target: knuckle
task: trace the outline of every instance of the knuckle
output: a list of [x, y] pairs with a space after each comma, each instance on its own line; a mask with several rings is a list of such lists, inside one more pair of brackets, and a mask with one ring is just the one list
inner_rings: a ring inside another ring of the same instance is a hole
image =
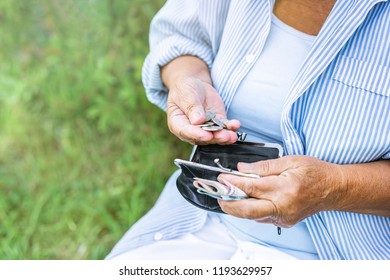
[[249, 179], [247, 183], [245, 185], [245, 192], [247, 192], [247, 194], [252, 196], [256, 196], [256, 190], [257, 190], [255, 181], [257, 180], [255, 179]]
[[185, 134], [182, 130], [179, 130], [177, 133], [179, 138], [180, 137], [182, 139], [186, 139], [187, 138]]
[[197, 110], [198, 106], [196, 104], [190, 103], [191, 104], [187, 104], [185, 107], [185, 109], [184, 109], [187, 114], [191, 113], [193, 111]]
[[270, 174], [271, 167], [270, 166], [270, 161], [268, 160], [261, 162], [263, 163], [262, 166], [262, 172], [264, 172], [266, 174]]
[[254, 172], [262, 176], [266, 176], [266, 175], [270, 174], [271, 167], [270, 166], [270, 160], [262, 160], [264, 161], [260, 161], [253, 163], [254, 168]]
[[232, 210], [229, 208], [231, 208], [228, 203], [226, 203], [223, 201], [219, 201], [219, 204], [223, 212], [227, 213], [232, 215]]
[[180, 130], [173, 134], [177, 135], [177, 137], [183, 141], [193, 144], [197, 143], [196, 142], [196, 140], [188, 136], [183, 130]]

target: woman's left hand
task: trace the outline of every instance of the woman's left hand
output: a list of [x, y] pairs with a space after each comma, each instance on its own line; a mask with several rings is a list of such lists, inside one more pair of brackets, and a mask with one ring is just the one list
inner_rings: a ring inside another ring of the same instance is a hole
[[272, 160], [260, 161], [252, 164], [242, 163], [238, 163], [238, 170], [245, 173], [254, 173], [260, 175], [262, 178], [256, 179], [226, 174], [219, 175], [219, 179], [223, 178], [247, 193], [251, 198], [242, 200], [232, 201], [226, 201], [218, 200], [223, 211], [234, 216], [244, 218], [251, 219], [265, 223], [271, 223], [277, 226], [284, 227], [290, 227], [307, 217], [312, 215], [320, 211], [332, 210], [333, 204], [337, 200], [337, 196], [340, 195], [338, 188], [343, 184], [343, 177], [338, 165], [325, 162], [313, 157], [307, 156], [286, 156], [281, 158]]

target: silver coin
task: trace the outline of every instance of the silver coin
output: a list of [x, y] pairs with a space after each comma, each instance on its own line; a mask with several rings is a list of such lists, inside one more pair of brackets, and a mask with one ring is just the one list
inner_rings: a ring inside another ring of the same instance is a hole
[[223, 124], [225, 128], [227, 128], [227, 124], [229, 121], [230, 120], [223, 118], [225, 119], [220, 119], [220, 120]]
[[216, 125], [221, 127], [226, 128], [226, 125], [220, 120], [216, 118], [212, 118], [212, 122]]
[[212, 131], [218, 131], [223, 130], [223, 127], [215, 125], [211, 126], [202, 127], [203, 130], [214, 132]]
[[207, 122], [211, 121], [214, 117], [215, 119], [216, 114], [215, 113], [211, 111], [207, 111], [206, 114], [206, 122]]
[[196, 126], [201, 127], [205, 127], [214, 126], [215, 124], [213, 122], [209, 121], [210, 122], [206, 122], [202, 124]]

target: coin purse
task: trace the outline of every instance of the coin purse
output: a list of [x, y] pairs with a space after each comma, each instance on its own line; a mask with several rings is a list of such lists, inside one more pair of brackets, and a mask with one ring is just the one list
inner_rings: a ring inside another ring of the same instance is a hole
[[269, 143], [258, 143], [242, 141], [229, 145], [201, 145], [195, 146], [189, 161], [179, 159], [175, 159], [175, 164], [182, 170], [176, 182], [177, 188], [180, 193], [187, 201], [200, 208], [214, 212], [223, 213], [216, 199], [237, 199], [234, 197], [219, 197], [204, 193], [198, 189], [193, 184], [195, 178], [201, 178], [216, 181], [219, 174], [224, 173], [248, 177], [257, 178], [260, 176], [253, 174], [246, 174], [237, 171], [237, 163], [242, 162], [251, 163], [259, 161], [278, 158], [282, 156], [283, 150], [279, 144]]

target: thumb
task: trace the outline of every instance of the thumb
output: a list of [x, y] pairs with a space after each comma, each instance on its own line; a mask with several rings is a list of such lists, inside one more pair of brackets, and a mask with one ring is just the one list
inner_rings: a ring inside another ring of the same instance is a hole
[[191, 124], [196, 125], [203, 124], [206, 119], [206, 115], [204, 110], [202, 106], [201, 105], [199, 106], [191, 106], [186, 113]]
[[288, 165], [286, 159], [284, 158], [280, 158], [276, 159], [266, 160], [250, 163], [239, 162], [237, 166], [238, 170], [239, 171], [245, 173], [252, 173], [257, 174], [261, 176], [265, 176], [278, 175], [288, 169]]
[[168, 96], [168, 100], [172, 101], [187, 117], [192, 125], [202, 124], [206, 119], [205, 105], [206, 97], [207, 92], [204, 83], [200, 80], [196, 78], [187, 78], [178, 81], [172, 89]]
[[174, 104], [180, 111], [186, 115], [192, 125], [196, 125], [201, 124], [206, 121], [206, 115], [201, 96], [195, 92], [172, 91], [171, 95], [168, 97], [168, 101]]

